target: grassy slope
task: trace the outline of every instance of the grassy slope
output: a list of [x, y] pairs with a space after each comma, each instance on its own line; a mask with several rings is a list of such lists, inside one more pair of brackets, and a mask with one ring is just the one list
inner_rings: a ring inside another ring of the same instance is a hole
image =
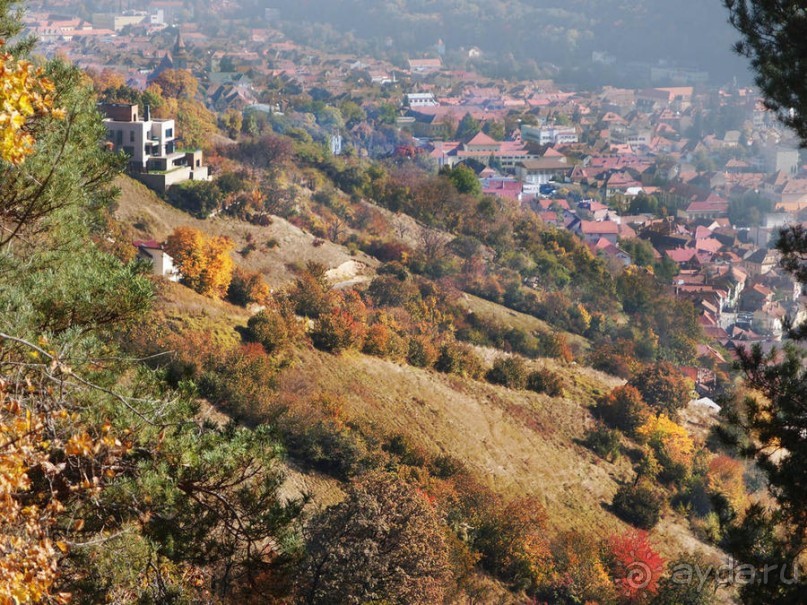
[[463, 461], [484, 481], [497, 491], [513, 496], [528, 494], [537, 496], [549, 508], [553, 527], [565, 530], [581, 522], [587, 526], [610, 531], [620, 523], [601, 506], [610, 500], [616, 488], [615, 478], [625, 478], [629, 471], [624, 461], [616, 466], [602, 461], [574, 441], [583, 437], [585, 426], [591, 422], [590, 415], [578, 401], [590, 401], [592, 389], [617, 383], [613, 380], [583, 368], [569, 368], [564, 372], [570, 385], [568, 397], [552, 399], [535, 393], [513, 391], [504, 388], [398, 364], [355, 353], [336, 357], [311, 350], [297, 352], [297, 363], [285, 373], [280, 388], [304, 397], [321, 391], [340, 395], [346, 402], [350, 416], [376, 428], [380, 434], [401, 433], [433, 453], [449, 454]]
[[[318, 246], [312, 245], [316, 238], [282, 219], [275, 217], [272, 225], [264, 227], [229, 218], [217, 217], [206, 220], [197, 219], [169, 205], [143, 185], [126, 176], [120, 176], [116, 184], [122, 189], [115, 218], [132, 227], [137, 238], [164, 240], [176, 226], [191, 226], [212, 235], [226, 235], [236, 243], [236, 250], [242, 250], [247, 244], [247, 234], [251, 234], [258, 249], [247, 256], [236, 253], [235, 258], [238, 265], [246, 269], [262, 273], [270, 286], [274, 288], [280, 287], [291, 280], [293, 276], [287, 265], [292, 263], [319, 262], [334, 268], [353, 259], [371, 267], [377, 265], [376, 260], [362, 253], [352, 256], [342, 247], [327, 241]], [[268, 252], [262, 245], [271, 239], [278, 241], [277, 247]]]
[[[557, 330], [544, 321], [533, 316], [519, 312], [471, 294], [463, 293], [457, 303], [479, 316], [491, 318], [502, 324], [510, 326], [529, 333], [534, 332], [556, 332]], [[584, 351], [589, 348], [589, 341], [581, 336], [567, 332], [565, 332], [568, 342], [575, 350]]]
[[[632, 474], [627, 459], [610, 465], [579, 444], [592, 421], [588, 408], [594, 397], [620, 383], [618, 379], [581, 366], [559, 366], [553, 359], [531, 362], [561, 371], [566, 381], [566, 396], [559, 398], [517, 391], [407, 366], [355, 353], [335, 356], [304, 348], [295, 353], [296, 361], [281, 377], [280, 388], [287, 394], [305, 396], [320, 392], [336, 393], [345, 399], [349, 415], [387, 434], [400, 432], [431, 452], [450, 454], [464, 461], [485, 482], [504, 495], [534, 495], [547, 506], [552, 530], [579, 529], [605, 536], [626, 526], [607, 509], [618, 483]], [[313, 259], [335, 268], [352, 259], [342, 247], [328, 243], [319, 247], [311, 246], [312, 237], [279, 218], [270, 227], [257, 227], [222, 217], [201, 222], [167, 205], [137, 183], [123, 177], [121, 184], [123, 193], [117, 217], [127, 223], [145, 222], [137, 236], [163, 238], [177, 225], [192, 225], [211, 234], [226, 234], [242, 244], [248, 231], [258, 240], [276, 236], [282, 245], [269, 252], [259, 250], [237, 263], [265, 274], [268, 282], [278, 287], [292, 277], [286, 265], [302, 259]], [[246, 323], [249, 314], [243, 309], [201, 297], [175, 283], [164, 286], [158, 301], [160, 311], [178, 324], [209, 330], [221, 339], [237, 338], [235, 327]], [[719, 551], [695, 540], [683, 519], [670, 513], [654, 531], [659, 547], [667, 556], [696, 549], [719, 559]], [[462, 298], [471, 310], [530, 330], [545, 328], [546, 323], [470, 295]], [[330, 480], [293, 471], [291, 491], [309, 490], [323, 505], [338, 498], [338, 486]], [[481, 350], [488, 363], [497, 352]], [[376, 261], [362, 257], [372, 269]]]

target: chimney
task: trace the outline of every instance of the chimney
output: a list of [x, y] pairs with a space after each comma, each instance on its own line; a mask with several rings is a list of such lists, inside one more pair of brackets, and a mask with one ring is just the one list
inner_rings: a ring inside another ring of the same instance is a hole
[[150, 121], [150, 105], [145, 103], [143, 119], [146, 123]]

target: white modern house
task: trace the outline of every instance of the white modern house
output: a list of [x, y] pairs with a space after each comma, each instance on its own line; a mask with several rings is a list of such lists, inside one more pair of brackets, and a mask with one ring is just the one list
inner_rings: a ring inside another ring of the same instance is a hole
[[106, 116], [103, 121], [107, 132], [107, 142], [114, 151], [123, 151], [129, 158], [129, 170], [132, 176], [154, 189], [163, 192], [171, 185], [188, 180], [210, 180], [208, 167], [202, 164], [202, 150], [182, 151], [177, 150], [176, 126], [173, 119], [152, 119], [147, 105], [142, 116], [137, 104], [113, 104], [105, 103], [99, 105], [100, 112]]

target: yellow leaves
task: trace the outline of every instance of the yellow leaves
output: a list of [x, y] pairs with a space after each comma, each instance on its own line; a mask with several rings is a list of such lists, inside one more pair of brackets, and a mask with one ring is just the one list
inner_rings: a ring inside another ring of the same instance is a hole
[[33, 152], [35, 140], [30, 131], [30, 125], [33, 120], [49, 114], [59, 120], [65, 115], [62, 110], [54, 110], [52, 94], [54, 87], [53, 83], [42, 75], [42, 69], [34, 69], [30, 63], [25, 61], [16, 61], [8, 54], [0, 53], [0, 159], [15, 165], [22, 163], [26, 157]]
[[694, 444], [686, 429], [663, 415], [651, 416], [637, 431], [638, 436], [646, 441], [660, 454], [666, 455], [671, 461], [690, 467], [694, 453]]
[[223, 298], [226, 294], [232, 278], [234, 266], [230, 253], [235, 247], [231, 239], [220, 236], [208, 239], [198, 230], [188, 227], [178, 227], [166, 241], [166, 250], [174, 258], [174, 263], [181, 273], [183, 283], [204, 295]]
[[[0, 554], [0, 604], [47, 602], [68, 603], [70, 595], [66, 593], [52, 594], [61, 558], [70, 551], [66, 540], [53, 540], [50, 535], [54, 528], [68, 524], [57, 524], [58, 517], [66, 513], [66, 506], [59, 498], [59, 493], [50, 491], [48, 485], [66, 483], [71, 492], [91, 497], [103, 487], [102, 470], [115, 474], [112, 469], [128, 447], [120, 444], [110, 423], [100, 426], [101, 439], [94, 439], [88, 430], [81, 430], [82, 416], [59, 409], [46, 413], [38, 412], [27, 406], [42, 397], [42, 391], [35, 390], [22, 401], [10, 397], [8, 385], [0, 379]], [[35, 468], [47, 477], [48, 481], [34, 483], [28, 475]], [[84, 519], [79, 519], [69, 523], [69, 531], [78, 532], [84, 528]], [[72, 482], [68, 469], [80, 469], [82, 480], [77, 484]], [[63, 446], [58, 434], [72, 434]], [[70, 458], [64, 461], [63, 452]], [[56, 428], [56, 435], [49, 431]], [[19, 387], [11, 392], [19, 393]]]
[[68, 441], [65, 447], [65, 453], [69, 456], [89, 456], [97, 450], [97, 446], [89, 435], [85, 433], [72, 436]]
[[742, 463], [726, 455], [717, 455], [710, 460], [707, 476], [709, 491], [722, 494], [728, 501], [736, 512], [743, 512], [748, 504], [748, 496], [744, 479], [744, 468]]
[[[56, 554], [46, 532], [51, 522], [51, 515], [55, 509], [51, 507], [41, 510], [35, 505], [22, 507], [16, 495], [31, 488], [31, 481], [27, 473], [30, 468], [48, 463], [46, 452], [39, 448], [43, 426], [42, 419], [25, 409], [16, 401], [3, 399], [0, 408], [0, 511], [0, 550], [3, 554], [0, 564], [0, 603], [24, 603], [40, 601], [47, 596], [56, 576]], [[0, 385], [0, 395], [3, 391], [4, 385]]]

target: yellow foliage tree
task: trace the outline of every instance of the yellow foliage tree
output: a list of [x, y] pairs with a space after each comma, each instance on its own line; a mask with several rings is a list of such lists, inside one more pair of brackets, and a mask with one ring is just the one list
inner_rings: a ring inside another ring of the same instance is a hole
[[192, 148], [209, 146], [210, 136], [216, 132], [216, 116], [205, 107], [196, 97], [199, 85], [198, 81], [188, 70], [174, 69], [163, 71], [147, 89], [162, 100], [154, 112], [155, 117], [176, 120], [178, 131], [185, 146]]
[[[18, 399], [19, 385], [0, 379], [0, 553], [0, 603], [69, 602], [70, 594], [53, 594], [52, 589], [58, 577], [60, 559], [68, 550], [68, 543], [53, 537], [59, 522], [64, 522], [64, 505], [60, 498], [67, 494], [74, 498], [81, 494], [93, 499], [104, 486], [105, 481], [114, 477], [120, 459], [130, 448], [114, 437], [108, 424], [103, 425], [100, 436], [94, 437], [76, 422], [76, 416], [67, 412], [62, 401], [44, 401], [47, 397], [29, 383], [26, 398]], [[31, 480], [31, 471], [44, 476], [48, 481], [36, 483]], [[71, 526], [79, 532], [84, 520], [74, 518]], [[79, 480], [74, 473], [76, 469], [80, 469]], [[64, 440], [59, 439], [56, 435], [64, 435]]]
[[649, 444], [662, 459], [666, 459], [675, 464], [683, 465], [687, 469], [691, 467], [694, 454], [694, 444], [686, 429], [663, 414], [658, 416], [650, 416], [644, 424], [637, 431], [638, 436]]
[[207, 239], [202, 232], [190, 227], [177, 227], [166, 241], [166, 251], [173, 257], [175, 265], [182, 275], [181, 282], [203, 295], [221, 298], [225, 296], [233, 276], [234, 264], [230, 254], [234, 247], [233, 243], [228, 237], [219, 236]]
[[17, 166], [34, 151], [35, 139], [31, 131], [32, 121], [51, 113], [54, 117], [63, 117], [63, 110], [53, 109], [53, 98], [54, 84], [48, 79], [42, 76], [42, 69], [34, 69], [30, 63], [25, 61], [16, 61], [8, 54], [0, 52], [0, 159]]
[[229, 238], [222, 236], [217, 236], [206, 242], [205, 249], [206, 266], [202, 276], [202, 285], [201, 294], [223, 298], [226, 294], [232, 278], [234, 266], [230, 253], [234, 248], [234, 243]]

